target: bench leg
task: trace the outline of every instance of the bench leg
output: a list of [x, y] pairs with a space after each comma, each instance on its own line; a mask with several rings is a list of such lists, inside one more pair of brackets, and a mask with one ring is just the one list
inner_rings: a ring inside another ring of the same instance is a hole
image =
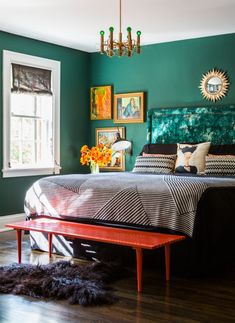
[[170, 245], [165, 245], [165, 263], [166, 277], [166, 281], [169, 281], [170, 279]]
[[141, 248], [137, 248], [135, 249], [136, 251], [136, 263], [137, 269], [136, 267], [137, 273], [137, 288], [138, 292], [141, 292], [142, 290], [142, 267], [143, 257], [143, 253]]
[[22, 247], [22, 230], [20, 229], [16, 229], [17, 243], [18, 257], [18, 261], [19, 265], [21, 263]]
[[52, 254], [52, 233], [48, 233], [48, 246], [49, 258], [51, 258]]

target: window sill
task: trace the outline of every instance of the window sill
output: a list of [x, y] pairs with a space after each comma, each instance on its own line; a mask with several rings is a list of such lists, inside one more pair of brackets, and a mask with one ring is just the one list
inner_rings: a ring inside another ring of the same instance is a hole
[[10, 168], [4, 169], [2, 170], [3, 176], [3, 178], [15, 177], [32, 176], [50, 175], [55, 174], [60, 174], [60, 171], [61, 167], [59, 166], [55, 166], [57, 167], [49, 167], [31, 168], [16, 168], [14, 169]]

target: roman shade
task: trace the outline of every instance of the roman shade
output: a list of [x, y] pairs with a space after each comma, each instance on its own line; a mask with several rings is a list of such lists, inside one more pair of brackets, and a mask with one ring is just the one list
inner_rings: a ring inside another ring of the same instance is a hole
[[28, 93], [43, 94], [52, 95], [51, 82], [51, 70], [22, 65], [12, 63], [12, 83], [11, 92], [18, 93]]

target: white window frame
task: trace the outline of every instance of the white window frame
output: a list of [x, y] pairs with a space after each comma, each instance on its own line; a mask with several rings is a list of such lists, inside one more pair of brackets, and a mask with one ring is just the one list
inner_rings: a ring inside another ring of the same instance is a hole
[[[3, 177], [14, 177], [27, 176], [42, 175], [59, 174], [61, 169], [60, 164], [60, 62], [58, 61], [38, 57], [19, 53], [5, 50], [3, 50], [3, 170], [2, 168]], [[9, 167], [10, 163], [10, 131], [11, 113], [10, 109], [11, 89], [11, 69], [12, 63], [40, 68], [48, 69], [52, 71], [52, 83], [53, 97], [52, 104], [53, 114], [52, 118], [53, 122], [53, 142], [54, 160], [54, 164], [47, 167], [35, 167], [31, 168], [27, 167], [13, 168]]]

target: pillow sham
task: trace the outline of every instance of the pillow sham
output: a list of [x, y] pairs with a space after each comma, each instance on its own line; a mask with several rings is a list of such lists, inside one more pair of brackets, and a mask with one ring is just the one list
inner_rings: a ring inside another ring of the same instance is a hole
[[153, 144], [148, 144], [144, 145], [140, 154], [142, 155], [143, 153], [152, 154], [163, 154], [170, 155], [177, 154], [177, 145], [176, 143], [168, 144], [155, 143]]
[[216, 155], [218, 154], [210, 154], [210, 151], [206, 157], [209, 158], [216, 158], [221, 159], [225, 158], [226, 160], [226, 158], [230, 159], [231, 158], [235, 158], [235, 155], [225, 154], [221, 155], [221, 154]]
[[205, 162], [206, 156], [209, 150], [210, 144], [210, 142], [206, 142], [204, 143], [196, 144], [190, 145], [192, 144], [178, 144], [177, 155], [177, 159], [175, 169], [176, 172], [183, 173], [192, 173], [203, 174], [205, 170]]
[[140, 173], [170, 173], [174, 171], [174, 168], [177, 155], [163, 155], [159, 154], [158, 156], [137, 156], [133, 170], [133, 172]]
[[211, 145], [209, 149], [209, 154], [220, 155], [235, 155], [235, 144], [222, 144], [220, 145]]
[[210, 155], [206, 156], [206, 162], [205, 175], [211, 175], [211, 176], [215, 175], [219, 176], [230, 175], [235, 175], [235, 156], [233, 155]]
[[142, 156], [145, 157], [155, 157], [164, 156], [168, 154], [153, 154], [149, 153], [151, 154], [143, 152]]

